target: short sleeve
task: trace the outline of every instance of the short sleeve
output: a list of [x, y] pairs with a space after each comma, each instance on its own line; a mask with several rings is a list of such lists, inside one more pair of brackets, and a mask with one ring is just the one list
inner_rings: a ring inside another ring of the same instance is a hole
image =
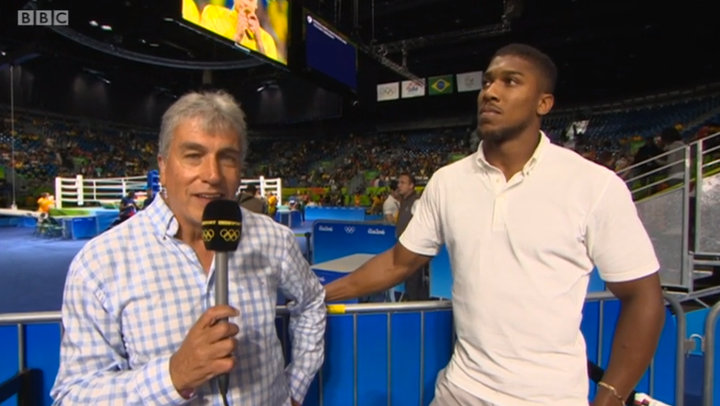
[[646, 230], [639, 217], [630, 192], [622, 179], [613, 174], [609, 179], [603, 191], [589, 215], [586, 232], [586, 243], [589, 255], [596, 266], [602, 279], [608, 282], [621, 282], [635, 280], [657, 272], [660, 267], [651, 241]]
[[437, 174], [430, 179], [420, 198], [413, 207], [414, 211], [412, 219], [403, 233], [400, 237], [399, 242], [407, 249], [417, 254], [431, 256], [436, 256], [443, 243], [440, 208], [441, 208], [442, 197], [441, 192], [438, 188]]

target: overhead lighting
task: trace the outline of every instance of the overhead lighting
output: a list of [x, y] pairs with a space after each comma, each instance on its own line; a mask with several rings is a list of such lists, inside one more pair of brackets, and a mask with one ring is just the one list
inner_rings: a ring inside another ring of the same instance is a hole
[[175, 19], [168, 17], [163, 18], [164, 21], [169, 22], [173, 22], [174, 20]]
[[6, 52], [4, 51], [0, 51], [0, 56], [6, 56]]
[[112, 27], [109, 25], [102, 25], [101, 28], [102, 30], [107, 31], [112, 31]]
[[92, 19], [89, 23], [90, 25], [94, 27], [98, 27], [99, 23], [98, 25], [97, 21], [93, 20]]
[[258, 87], [257, 90], [258, 93], [263, 91], [265, 88], [264, 84], [263, 86]]
[[159, 47], [159, 44], [155, 43], [149, 43], [148, 45], [151, 47]]

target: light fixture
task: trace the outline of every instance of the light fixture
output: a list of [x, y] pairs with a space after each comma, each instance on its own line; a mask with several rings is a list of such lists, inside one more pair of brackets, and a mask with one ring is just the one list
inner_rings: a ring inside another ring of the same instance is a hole
[[105, 31], [112, 31], [112, 27], [109, 25], [101, 25], [101, 29]]
[[93, 20], [92, 19], [89, 23], [90, 25], [94, 27], [98, 27], [99, 23], [98, 25], [97, 21]]

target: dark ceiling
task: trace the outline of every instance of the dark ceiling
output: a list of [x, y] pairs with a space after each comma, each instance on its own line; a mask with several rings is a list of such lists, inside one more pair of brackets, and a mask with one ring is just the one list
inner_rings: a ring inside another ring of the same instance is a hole
[[[503, 0], [306, 0], [304, 4], [362, 44], [387, 44], [392, 49], [401, 49], [399, 41], [406, 40], [408, 70], [419, 77], [484, 69], [495, 49], [511, 42], [525, 42], [539, 47], [554, 59], [560, 70], [558, 98], [562, 103], [589, 103], [700, 84], [720, 80], [720, 67], [714, 54], [720, 27], [708, 2], [688, 1], [681, 3], [644, 0], [525, 0], [519, 17], [511, 19], [508, 33], [499, 33], [492, 28], [503, 23]], [[51, 0], [38, 0], [39, 8], [70, 9], [71, 31], [93, 39], [98, 45], [179, 61], [223, 63], [249, 67], [214, 72], [217, 86], [253, 91], [264, 80], [290, 74], [272, 66], [258, 64], [256, 60], [220, 43], [164, 19], [180, 0]], [[199, 85], [202, 76], [200, 71], [149, 65], [108, 55], [78, 44], [47, 28], [16, 26], [16, 11], [25, 5], [26, 0], [1, 0], [0, 5], [0, 50], [9, 55], [23, 54], [31, 46], [40, 53], [59, 57], [108, 75], [129, 75], [175, 92]], [[401, 78], [384, 67], [360, 72], [360, 99], [373, 100], [376, 84]], [[387, 57], [398, 63], [402, 62], [401, 53], [388, 52]], [[470, 32], [482, 28], [495, 35], [474, 35]], [[109, 25], [113, 30], [103, 30], [102, 25]]]

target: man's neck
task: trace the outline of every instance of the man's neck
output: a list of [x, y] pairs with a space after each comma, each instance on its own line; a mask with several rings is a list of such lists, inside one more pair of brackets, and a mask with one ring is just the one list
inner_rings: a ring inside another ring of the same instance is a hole
[[202, 238], [202, 229], [198, 229], [191, 227], [184, 227], [181, 225], [179, 225], [175, 238], [192, 247], [195, 247], [199, 245], [204, 245]]
[[540, 129], [533, 127], [526, 130], [517, 136], [503, 142], [489, 142], [483, 141], [483, 151], [485, 158], [489, 164], [501, 170], [505, 175], [508, 180], [516, 173], [522, 170], [525, 165], [532, 157], [540, 142]]

